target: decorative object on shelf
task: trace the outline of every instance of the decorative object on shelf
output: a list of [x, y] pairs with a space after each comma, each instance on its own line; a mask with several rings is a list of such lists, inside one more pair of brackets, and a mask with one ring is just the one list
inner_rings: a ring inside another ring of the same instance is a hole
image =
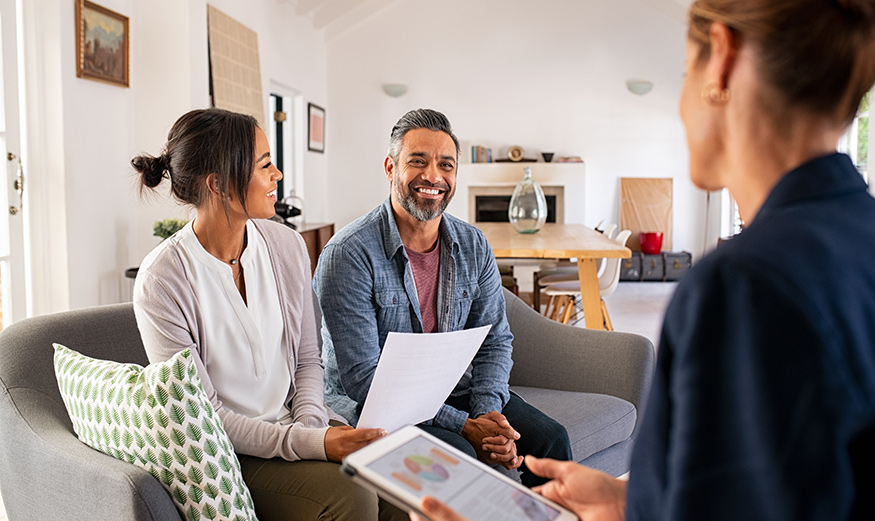
[[547, 216], [547, 205], [545, 195], [539, 183], [532, 178], [532, 167], [524, 167], [524, 179], [518, 183], [511, 198], [508, 210], [508, 219], [517, 232], [527, 234], [536, 233], [544, 226]]
[[511, 161], [516, 162], [521, 161], [524, 157], [524, 150], [520, 145], [515, 145], [508, 148], [508, 157]]
[[582, 163], [584, 162], [582, 158], [578, 156], [562, 156], [564, 157], [558, 157], [557, 162], [562, 163]]
[[552, 161], [554, 154], [553, 152], [542, 152], [541, 154], [544, 161], [544, 162], [548, 163]]
[[654, 85], [652, 81], [647, 80], [635, 79], [631, 79], [626, 81], [626, 86], [628, 91], [636, 95], [642, 96], [645, 95], [651, 91]]
[[76, 3], [76, 17], [77, 37], [76, 41], [77, 63], [76, 67], [77, 77], [91, 79], [129, 87], [129, 18], [106, 8], [86, 0]]
[[388, 83], [382, 85], [382, 89], [384, 93], [391, 97], [397, 98], [403, 95], [407, 92], [408, 88], [407, 84], [395, 83]]
[[324, 153], [325, 147], [325, 109], [312, 103], [308, 103], [308, 150], [321, 153]]
[[663, 240], [663, 232], [641, 232], [639, 235], [639, 242], [641, 247], [641, 251], [645, 254], [652, 255], [658, 255], [661, 251]]
[[156, 221], [153, 228], [153, 235], [159, 237], [163, 240], [168, 238], [174, 234], [188, 223], [188, 221], [173, 218], [169, 218], [160, 221]]

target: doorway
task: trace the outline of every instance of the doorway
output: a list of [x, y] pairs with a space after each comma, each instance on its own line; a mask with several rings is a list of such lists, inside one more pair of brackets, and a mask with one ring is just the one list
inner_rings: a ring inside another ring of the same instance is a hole
[[0, 56], [0, 115], [0, 178], [2, 182], [0, 189], [0, 330], [26, 315], [25, 256], [24, 231], [27, 206], [25, 202], [25, 182], [24, 171], [20, 156], [19, 95], [18, 91], [19, 67], [17, 28], [17, 8], [15, 0], [0, 0], [0, 43], [3, 47]]

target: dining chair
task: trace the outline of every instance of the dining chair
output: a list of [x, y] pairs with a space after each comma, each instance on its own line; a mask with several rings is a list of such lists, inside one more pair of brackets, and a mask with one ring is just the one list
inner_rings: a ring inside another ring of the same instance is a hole
[[[533, 274], [533, 308], [540, 313], [541, 311], [541, 293], [546, 286], [564, 282], [571, 282], [579, 280], [578, 269], [576, 263], [565, 263], [541, 269]], [[618, 225], [615, 223], [608, 224], [603, 230], [601, 227], [605, 220], [601, 220], [596, 228], [609, 238], [614, 239], [614, 235]], [[596, 259], [597, 276], [601, 277], [605, 269], [605, 263], [603, 258]]]
[[[572, 314], [577, 312], [578, 295], [580, 297], [580, 282], [576, 280], [557, 282], [546, 286], [546, 294], [551, 297], [544, 314], [553, 319], [566, 324], [570, 321]], [[621, 259], [617, 258], [608, 258], [603, 260], [604, 269], [599, 278], [599, 287], [602, 317], [605, 329], [612, 331], [613, 327], [603, 298], [613, 293], [616, 289], [619, 282]], [[631, 234], [631, 230], [621, 230], [613, 240], [624, 247]]]

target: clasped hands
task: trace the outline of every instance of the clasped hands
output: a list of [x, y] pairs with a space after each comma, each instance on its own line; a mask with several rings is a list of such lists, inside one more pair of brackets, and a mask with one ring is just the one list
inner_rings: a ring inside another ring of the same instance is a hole
[[479, 459], [484, 462], [498, 464], [508, 469], [518, 468], [523, 463], [523, 457], [518, 455], [515, 442], [520, 438], [520, 434], [512, 427], [504, 415], [495, 411], [491, 411], [476, 418], [466, 420], [461, 434], [473, 447]]

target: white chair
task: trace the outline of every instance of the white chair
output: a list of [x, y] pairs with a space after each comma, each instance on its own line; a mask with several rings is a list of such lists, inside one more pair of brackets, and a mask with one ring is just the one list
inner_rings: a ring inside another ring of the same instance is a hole
[[[564, 266], [555, 266], [540, 270], [534, 274], [533, 285], [533, 306], [536, 311], [541, 312], [540, 305], [540, 295], [543, 288], [554, 284], [574, 281], [579, 280], [578, 269], [576, 263], [572, 263]], [[614, 239], [614, 234], [618, 226], [616, 223], [610, 223], [602, 232], [607, 238]], [[597, 269], [597, 275], [601, 278], [605, 269], [604, 258], [599, 258], [596, 265]], [[604, 222], [602, 219], [596, 229], [600, 229]]]
[[[566, 324], [570, 321], [572, 312], [576, 312], [576, 297], [580, 295], [580, 285], [577, 279], [571, 281], [559, 282], [551, 284], [546, 287], [546, 293], [550, 298], [545, 314], [551, 318]], [[615, 291], [619, 281], [621, 258], [608, 258], [603, 261], [604, 270], [599, 277], [599, 289], [601, 300], [601, 310], [605, 329], [613, 330], [609, 315], [603, 298]], [[614, 240], [619, 244], [624, 246], [631, 234], [631, 230], [621, 230]]]

